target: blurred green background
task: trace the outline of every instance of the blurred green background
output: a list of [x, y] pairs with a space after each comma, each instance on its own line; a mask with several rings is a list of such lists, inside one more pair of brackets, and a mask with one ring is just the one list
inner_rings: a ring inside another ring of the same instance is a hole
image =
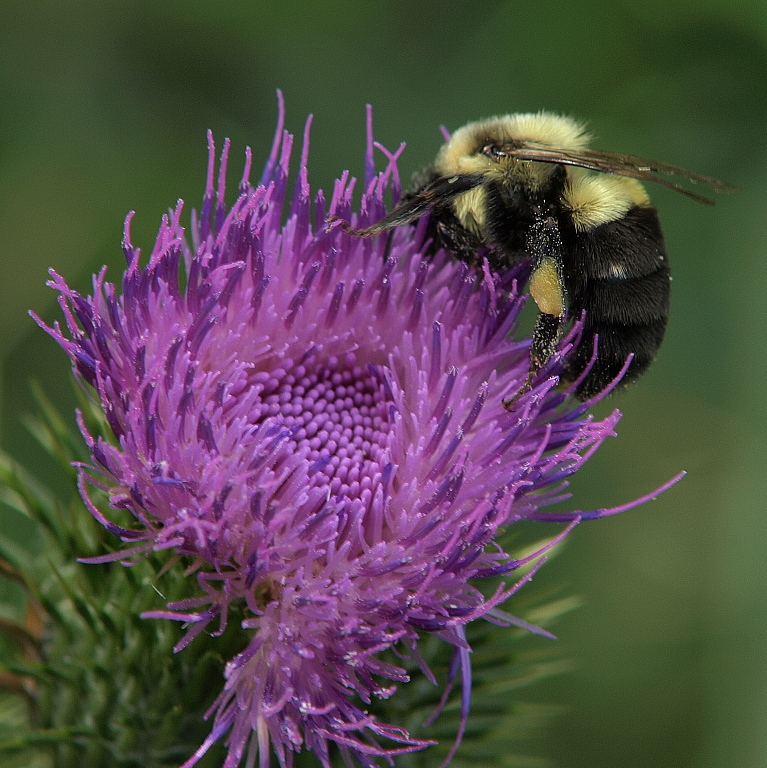
[[674, 275], [672, 318], [659, 360], [639, 385], [609, 401], [624, 412], [619, 439], [610, 441], [576, 478], [573, 509], [613, 505], [643, 494], [684, 468], [688, 477], [651, 505], [575, 530], [564, 552], [536, 578], [537, 585], [563, 584], [585, 604], [553, 627], [575, 670], [525, 693], [528, 700], [564, 705], [548, 736], [525, 746], [526, 752], [565, 768], [763, 768], [767, 763], [767, 543], [765, 420], [767, 253], [767, 8], [763, 0], [557, 2], [261, 2], [5, 1], [0, 26], [0, 299], [3, 447], [56, 484], [56, 472], [40, 459], [19, 418], [33, 408], [28, 382], [36, 378], [67, 414], [75, 407], [65, 357], [25, 314], [31, 307], [49, 321], [58, 317], [53, 292], [43, 286], [51, 265], [81, 291], [88, 291], [91, 273], [106, 262], [113, 280], [121, 268], [120, 240], [125, 212], [135, 208], [134, 242], [150, 249], [161, 214], [181, 196], [190, 208], [200, 202], [205, 170], [205, 129], [233, 139], [231, 190], [237, 182], [244, 145], [253, 146], [256, 168], [267, 155], [276, 116], [275, 88], [286, 93], [288, 129], [299, 134], [307, 113], [315, 113], [309, 181], [328, 190], [341, 169], [362, 174], [365, 102], [374, 104], [376, 138], [391, 148], [408, 141], [401, 163], [403, 178], [431, 160], [442, 140], [438, 130], [497, 113], [548, 109], [587, 119], [599, 148], [647, 156], [721, 178], [741, 188], [710, 209], [657, 186], [650, 191], [661, 212]]

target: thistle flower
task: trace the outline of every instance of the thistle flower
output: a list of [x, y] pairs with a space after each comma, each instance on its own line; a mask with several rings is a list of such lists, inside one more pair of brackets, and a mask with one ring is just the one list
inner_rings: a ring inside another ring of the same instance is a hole
[[[525, 625], [497, 608], [533, 573], [483, 594], [479, 580], [507, 575], [544, 552], [517, 561], [494, 542], [501, 529], [519, 520], [570, 521], [558, 540], [579, 520], [610, 514], [633, 505], [589, 512], [551, 513], [549, 506], [564, 499], [567, 480], [614, 429], [619, 413], [597, 422], [571, 394], [556, 387], [570, 345], [569, 338], [533, 387], [504, 408], [501, 402], [520, 391], [527, 375], [529, 342], [510, 338], [524, 300], [517, 291], [527, 275], [524, 263], [503, 275], [476, 272], [441, 251], [427, 257], [422, 227], [402, 228], [389, 237], [363, 241], [325, 223], [328, 217], [352, 218], [353, 179], [342, 175], [327, 206], [322, 191], [312, 197], [307, 178], [308, 122], [298, 176], [283, 225], [292, 137], [284, 131], [282, 101], [273, 148], [258, 186], [250, 185], [250, 151], [236, 201], [229, 209], [224, 201], [228, 142], [224, 146], [216, 185], [212, 136], [204, 202], [187, 238], [181, 223], [182, 203], [163, 220], [153, 251], [145, 265], [131, 242], [128, 216], [123, 245], [127, 266], [120, 292], [102, 270], [94, 279], [93, 296], [82, 297], [53, 271], [50, 285], [59, 292], [67, 328], [44, 326], [71, 358], [77, 378], [98, 397], [115, 440], [94, 437], [80, 424], [93, 460], [80, 466], [80, 492], [94, 517], [129, 546], [92, 561], [134, 561], [150, 551], [172, 550], [196, 576], [197, 596], [145, 614], [146, 618], [179, 620], [187, 626], [179, 651], [204, 630], [223, 632], [232, 605], [244, 606], [250, 643], [226, 665], [224, 686], [209, 714], [214, 718], [210, 736], [183, 766], [190, 768], [217, 739], [229, 745], [225, 768], [241, 764], [268, 766], [272, 748], [283, 765], [292, 766], [294, 753], [308, 748], [328, 768], [331, 743], [365, 767], [428, 746], [400, 727], [380, 722], [365, 710], [373, 699], [390, 697], [409, 677], [403, 668], [381, 658], [388, 648], [419, 661], [419, 636], [431, 632], [453, 645], [463, 681], [462, 720], [465, 725], [469, 702], [469, 649], [463, 628], [477, 617]], [[385, 151], [385, 171], [375, 176], [369, 119], [365, 188], [356, 224], [364, 226], [385, 214], [384, 191], [399, 192], [396, 154]], [[114, 522], [121, 510], [133, 517], [130, 527]], [[110, 510], [97, 506], [101, 492], [107, 493]]]

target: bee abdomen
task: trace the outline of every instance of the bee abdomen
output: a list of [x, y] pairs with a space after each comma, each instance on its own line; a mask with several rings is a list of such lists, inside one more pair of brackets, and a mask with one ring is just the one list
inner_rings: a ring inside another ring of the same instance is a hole
[[670, 275], [661, 230], [654, 209], [636, 207], [626, 217], [596, 228], [582, 237], [575, 254], [578, 265], [570, 292], [570, 317], [577, 321], [584, 309], [586, 313], [581, 339], [568, 364], [564, 379], [573, 381], [580, 377], [592, 359], [595, 335], [599, 337], [596, 360], [575, 392], [582, 399], [594, 396], [607, 387], [621, 372], [629, 355], [634, 356], [620, 383], [627, 384], [643, 373], [653, 361], [663, 340], [669, 314], [670, 298]]
[[586, 322], [580, 343], [570, 359], [564, 377], [568, 381], [575, 381], [591, 362], [595, 336], [599, 335], [597, 356], [587, 375], [579, 385], [575, 394], [582, 399], [592, 397], [606, 388], [621, 372], [629, 355], [634, 356], [621, 381], [621, 385], [627, 384], [639, 377], [652, 363], [663, 340], [667, 322], [667, 316], [659, 319], [638, 325], [627, 325], [609, 322]]
[[668, 268], [664, 263], [654, 273], [633, 279], [590, 280], [585, 293], [578, 309], [585, 309], [588, 321], [630, 326], [648, 323], [667, 318], [669, 313], [670, 293], [670, 277]]

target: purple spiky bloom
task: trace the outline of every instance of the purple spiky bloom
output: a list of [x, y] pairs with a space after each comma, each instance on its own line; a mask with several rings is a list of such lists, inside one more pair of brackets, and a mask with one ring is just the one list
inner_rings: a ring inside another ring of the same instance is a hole
[[[168, 549], [189, 558], [200, 589], [199, 596], [146, 615], [188, 623], [179, 650], [214, 621], [222, 632], [233, 600], [245, 605], [251, 643], [226, 666], [224, 688], [212, 708], [213, 732], [184, 766], [193, 766], [214, 742], [225, 737], [229, 750], [224, 767], [269, 763], [270, 743], [283, 766], [291, 766], [294, 752], [310, 748], [327, 768], [331, 741], [365, 767], [426, 746], [401, 728], [378, 721], [364, 709], [374, 697], [389, 697], [408, 677], [403, 669], [381, 659], [381, 652], [394, 647], [417, 660], [419, 633], [435, 633], [454, 646], [464, 682], [463, 724], [468, 711], [469, 655], [463, 627], [476, 618], [510, 619], [496, 608], [531, 575], [485, 596], [471, 581], [506, 575], [543, 554], [516, 561], [493, 542], [501, 528], [519, 520], [576, 521], [610, 514], [633, 505], [589, 512], [552, 513], [548, 507], [566, 497], [567, 480], [614, 429], [619, 413], [596, 422], [583, 404], [556, 386], [570, 344], [506, 410], [501, 402], [520, 391], [527, 375], [529, 342], [509, 338], [523, 301], [516, 288], [527, 277], [524, 263], [504, 275], [476, 272], [440, 251], [427, 259], [422, 226], [399, 228], [390, 239], [361, 240], [326, 224], [326, 215], [350, 220], [353, 181], [343, 175], [327, 208], [321, 191], [312, 199], [307, 179], [308, 127], [286, 224], [281, 223], [293, 137], [283, 131], [282, 102], [275, 141], [259, 186], [249, 184], [250, 153], [234, 206], [224, 205], [227, 142], [215, 186], [212, 138], [205, 198], [188, 243], [181, 222], [181, 203], [163, 222], [148, 263], [142, 266], [125, 225], [124, 251], [128, 264], [120, 292], [99, 272], [92, 296], [82, 297], [53, 272], [51, 284], [59, 293], [67, 329], [45, 327], [72, 359], [77, 377], [95, 390], [116, 440], [93, 439], [82, 425], [94, 462], [80, 467], [81, 492], [94, 516], [130, 547], [96, 561], [136, 558], [151, 550]], [[373, 140], [369, 121], [365, 189], [356, 223], [362, 227], [384, 215], [384, 190], [398, 192], [397, 154], [386, 153], [388, 167], [377, 177], [373, 171]], [[92, 500], [91, 488], [107, 491], [111, 507], [134, 515], [135, 527], [118, 527]]]

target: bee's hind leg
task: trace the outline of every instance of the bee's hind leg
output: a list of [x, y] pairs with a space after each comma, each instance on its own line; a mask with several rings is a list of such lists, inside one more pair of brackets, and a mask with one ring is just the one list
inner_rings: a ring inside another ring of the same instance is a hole
[[508, 409], [520, 395], [529, 390], [536, 375], [551, 359], [555, 351], [564, 318], [564, 315], [555, 315], [539, 312], [535, 324], [533, 332], [528, 373], [523, 386], [512, 396], [503, 401], [504, 407]]

